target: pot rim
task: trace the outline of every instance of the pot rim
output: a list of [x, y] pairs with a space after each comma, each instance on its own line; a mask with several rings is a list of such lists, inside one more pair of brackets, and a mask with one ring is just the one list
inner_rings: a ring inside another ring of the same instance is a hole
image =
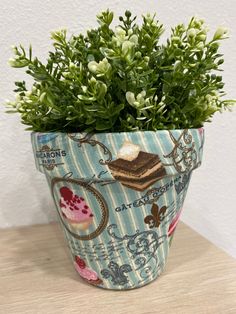
[[155, 130], [157, 131], [151, 130], [142, 130], [130, 131], [112, 132], [84, 132], [86, 131], [78, 132], [72, 132], [54, 131], [46, 131], [42, 132], [38, 131], [32, 131], [31, 134], [64, 134], [104, 134], [108, 135], [113, 134], [111, 135], [116, 134], [135, 133], [159, 133], [168, 131], [173, 132], [178, 132], [186, 130], [198, 130], [203, 129], [204, 131], [204, 127], [201, 127], [197, 128], [173, 129], [169, 129]]

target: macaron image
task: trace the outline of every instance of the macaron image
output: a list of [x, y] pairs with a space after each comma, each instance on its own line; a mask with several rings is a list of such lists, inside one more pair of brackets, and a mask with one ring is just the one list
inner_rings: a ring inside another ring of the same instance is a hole
[[82, 278], [88, 282], [89, 283], [94, 285], [98, 285], [103, 283], [104, 282], [100, 279], [95, 271], [87, 267], [85, 261], [81, 258], [79, 256], [75, 256], [75, 259], [74, 264], [75, 268]]

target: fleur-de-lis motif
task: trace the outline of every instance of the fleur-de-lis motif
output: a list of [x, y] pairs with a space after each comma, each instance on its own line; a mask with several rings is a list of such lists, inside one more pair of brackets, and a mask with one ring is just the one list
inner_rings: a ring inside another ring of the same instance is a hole
[[131, 266], [128, 264], [124, 264], [121, 266], [120, 266], [116, 263], [113, 261], [111, 261], [108, 265], [108, 269], [103, 269], [101, 272], [102, 277], [105, 279], [107, 279], [111, 277], [111, 280], [114, 285], [124, 285], [128, 283], [128, 277], [124, 274], [132, 271], [132, 270]]
[[150, 230], [151, 229], [155, 227], [159, 227], [160, 223], [164, 220], [165, 216], [165, 215], [167, 208], [168, 207], [164, 206], [159, 209], [158, 205], [157, 204], [153, 204], [152, 206], [151, 213], [153, 215], [149, 215], [145, 217], [144, 222], [149, 225]]

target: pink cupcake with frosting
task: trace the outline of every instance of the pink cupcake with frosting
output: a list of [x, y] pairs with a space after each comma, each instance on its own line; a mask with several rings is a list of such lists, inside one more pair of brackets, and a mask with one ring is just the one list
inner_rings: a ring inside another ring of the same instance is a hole
[[93, 215], [92, 211], [88, 205], [86, 203], [83, 197], [80, 197], [72, 192], [68, 187], [61, 187], [60, 190], [61, 197], [60, 200], [60, 205], [64, 219], [71, 225], [73, 229], [78, 230], [87, 230], [93, 221]]
[[95, 271], [87, 267], [86, 264], [83, 259], [82, 259], [78, 256], [75, 257], [75, 263], [74, 261], [75, 268], [82, 278], [87, 281], [87, 282], [91, 284], [96, 285], [102, 284], [102, 280], [100, 279]]

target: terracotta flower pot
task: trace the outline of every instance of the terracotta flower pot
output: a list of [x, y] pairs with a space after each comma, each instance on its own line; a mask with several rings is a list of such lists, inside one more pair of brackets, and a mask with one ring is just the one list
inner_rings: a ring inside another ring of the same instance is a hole
[[59, 133], [32, 133], [32, 142], [37, 169], [45, 174], [54, 199], [59, 218], [71, 251], [74, 265], [76, 270], [83, 279], [89, 283], [103, 288], [120, 290], [140, 287], [147, 284], [157, 278], [162, 272], [165, 266], [173, 234], [178, 222], [192, 172], [196, 168], [201, 164], [204, 136], [203, 129], [188, 129], [190, 130], [153, 131], [122, 133], [103, 133], [93, 134], [77, 133], [73, 134]]

